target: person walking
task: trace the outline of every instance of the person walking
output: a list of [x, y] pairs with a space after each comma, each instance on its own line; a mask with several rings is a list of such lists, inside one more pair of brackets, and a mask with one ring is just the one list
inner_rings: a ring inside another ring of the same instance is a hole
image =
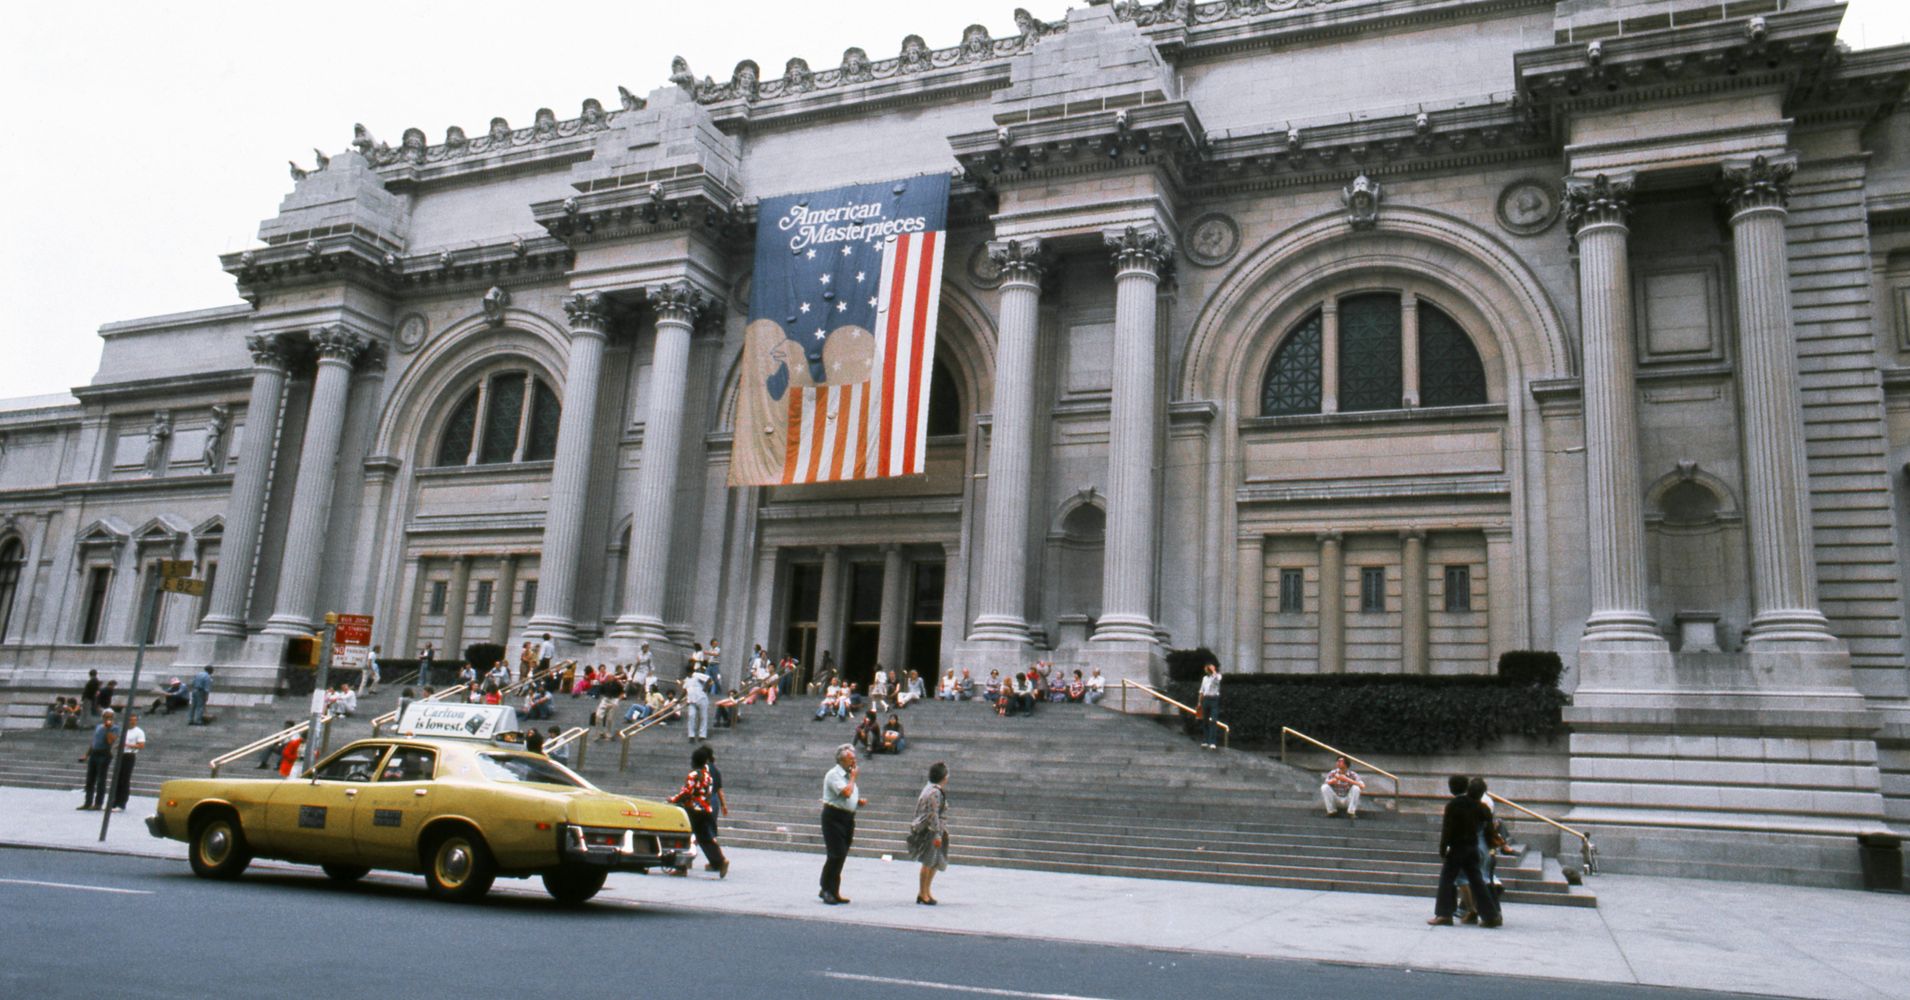
[[80, 759], [86, 766], [84, 793], [84, 802], [78, 811], [92, 811], [106, 807], [109, 801], [108, 774], [111, 758], [119, 738], [119, 732], [113, 711], [109, 709], [101, 713], [101, 720], [95, 727], [88, 750]]
[[[1468, 791], [1470, 783], [1465, 776], [1455, 775], [1448, 782], [1454, 797], [1445, 805], [1439, 847], [1443, 862], [1436, 893], [1435, 914], [1427, 923], [1434, 926], [1453, 926], [1458, 900], [1457, 882], [1462, 876], [1474, 889], [1473, 902], [1481, 918], [1481, 927], [1494, 928], [1504, 925], [1500, 907], [1485, 878], [1479, 849], [1483, 827], [1490, 819], [1490, 815]], [[1484, 892], [1476, 891], [1483, 886], [1489, 887]]]
[[685, 690], [688, 733], [687, 738], [691, 740], [707, 740], [710, 720], [710, 678], [699, 666], [682, 682]]
[[365, 667], [361, 675], [361, 681], [360, 690], [366, 693], [376, 693], [378, 685], [381, 681], [381, 671], [378, 661], [378, 657], [381, 652], [381, 646], [374, 645], [368, 654]]
[[554, 659], [556, 651], [556, 646], [550, 633], [546, 632], [542, 636], [537, 652], [539, 671], [545, 671], [549, 670]]
[[190, 699], [188, 725], [201, 726], [207, 723], [205, 711], [213, 685], [214, 666], [208, 664], [193, 679], [190, 684]]
[[824, 780], [821, 824], [826, 856], [822, 870], [819, 897], [826, 905], [843, 905], [852, 902], [840, 893], [842, 870], [854, 838], [856, 810], [867, 804], [868, 799], [859, 797], [857, 784], [858, 764], [853, 744], [843, 744], [836, 749], [835, 764], [827, 773]]
[[946, 792], [948, 769], [946, 763], [937, 761], [929, 770], [927, 783], [919, 795], [908, 841], [910, 857], [921, 865], [916, 903], [920, 905], [938, 905], [931, 891], [934, 876], [947, 868], [948, 838], [946, 820], [947, 805]]
[[111, 807], [116, 810], [125, 811], [129, 800], [131, 780], [138, 754], [146, 747], [146, 735], [140, 725], [138, 712], [129, 710], [123, 741], [124, 750], [120, 760]]
[[1219, 743], [1219, 716], [1221, 676], [1218, 664], [1210, 662], [1205, 667], [1205, 672], [1200, 684], [1197, 712], [1204, 726], [1202, 747], [1217, 751]]
[[88, 669], [88, 679], [83, 687], [80, 698], [85, 715], [90, 718], [98, 716], [98, 707], [97, 700], [102, 684], [99, 678], [97, 669]]
[[[691, 760], [692, 770], [687, 774], [683, 787], [668, 801], [683, 807], [688, 816], [696, 842], [703, 852], [710, 866], [723, 878], [727, 877], [729, 862], [718, 843], [713, 799], [717, 796], [712, 768], [715, 753], [707, 745], [697, 747], [693, 752]], [[674, 869], [673, 874], [686, 875], [685, 869]]]
[[432, 677], [435, 660], [435, 651], [432, 643], [427, 642], [418, 655], [419, 673], [416, 682], [419, 687], [431, 687], [433, 683]]

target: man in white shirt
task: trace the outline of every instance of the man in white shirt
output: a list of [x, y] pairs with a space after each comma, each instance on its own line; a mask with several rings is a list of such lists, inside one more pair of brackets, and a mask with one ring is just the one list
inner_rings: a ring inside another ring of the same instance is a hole
[[366, 664], [361, 674], [361, 690], [374, 694], [381, 679], [381, 673], [378, 661], [378, 656], [381, 650], [381, 646], [373, 646], [367, 657]]
[[1085, 701], [1090, 704], [1098, 704], [1105, 696], [1105, 680], [1099, 668], [1093, 668], [1091, 674], [1086, 683]]
[[866, 805], [868, 800], [860, 797], [857, 782], [859, 768], [853, 744], [845, 744], [836, 749], [835, 765], [825, 776], [821, 825], [825, 844], [826, 860], [822, 870], [819, 898], [828, 905], [848, 904], [850, 900], [839, 893], [842, 868], [854, 839], [856, 810]]
[[1346, 757], [1339, 757], [1333, 770], [1325, 775], [1321, 789], [1322, 797], [1328, 818], [1336, 817], [1343, 810], [1350, 819], [1356, 819], [1361, 795], [1364, 785], [1363, 779], [1350, 768]]
[[719, 691], [723, 689], [720, 661], [721, 650], [717, 639], [712, 636], [709, 646], [704, 655], [705, 666], [710, 676], [711, 685]]
[[123, 812], [127, 806], [130, 793], [130, 784], [138, 753], [146, 747], [146, 735], [140, 725], [137, 711], [128, 715], [127, 727], [123, 739], [124, 752], [121, 758], [111, 808]]
[[539, 662], [538, 667], [539, 672], [548, 671], [557, 650], [550, 633], [544, 633], [538, 651]]
[[1221, 678], [1219, 666], [1211, 662], [1205, 665], [1205, 671], [1200, 684], [1197, 711], [1203, 723], [1204, 732], [1202, 746], [1211, 750], [1218, 750], [1220, 692]]
[[354, 715], [357, 709], [357, 693], [347, 684], [341, 684], [332, 708], [333, 713], [346, 717]]
[[683, 682], [686, 699], [686, 714], [688, 729], [687, 739], [707, 741], [709, 723], [711, 678], [698, 666]]

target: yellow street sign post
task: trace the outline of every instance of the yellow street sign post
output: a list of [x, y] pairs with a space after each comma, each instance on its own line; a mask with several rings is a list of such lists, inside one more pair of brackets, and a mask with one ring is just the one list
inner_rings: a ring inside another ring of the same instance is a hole
[[159, 575], [164, 580], [170, 580], [190, 577], [194, 569], [194, 563], [190, 560], [160, 560], [158, 564]]

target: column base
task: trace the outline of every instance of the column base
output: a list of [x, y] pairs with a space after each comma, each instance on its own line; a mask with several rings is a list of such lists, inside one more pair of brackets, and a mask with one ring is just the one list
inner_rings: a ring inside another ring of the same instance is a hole
[[1019, 644], [1029, 643], [1029, 627], [1025, 620], [1016, 617], [993, 615], [984, 615], [976, 618], [973, 627], [968, 636], [968, 641]]
[[1158, 645], [1160, 632], [1151, 620], [1141, 615], [1103, 615], [1097, 620], [1095, 633], [1089, 639], [1091, 649], [1095, 643], [1112, 642], [1128, 642]]
[[318, 626], [313, 622], [285, 614], [274, 614], [266, 623], [262, 632], [268, 635], [289, 637], [308, 637], [318, 631]]
[[1151, 638], [1141, 641], [1105, 637], [1098, 631], [1082, 651], [1082, 659], [1089, 667], [1100, 670], [1105, 682], [1107, 695], [1100, 705], [1133, 714], [1158, 714], [1173, 710], [1146, 695], [1130, 692], [1123, 698], [1123, 681], [1130, 681], [1158, 688], [1165, 682], [1167, 674], [1164, 652], [1160, 644]]
[[[576, 655], [578, 659], [615, 665], [636, 663], [644, 643], [649, 643], [654, 670], [659, 678], [673, 680], [681, 676], [690, 656], [690, 645], [668, 637], [648, 638], [620, 635], [614, 631], [586, 647], [582, 647]], [[732, 665], [726, 662], [723, 666], [725, 670], [731, 669]], [[727, 677], [726, 681], [735, 678], [733, 674]]]
[[1580, 642], [1581, 649], [1591, 646], [1615, 646], [1654, 651], [1669, 651], [1669, 643], [1652, 617], [1643, 611], [1623, 610], [1596, 612], [1588, 617]]
[[666, 623], [659, 618], [650, 616], [624, 615], [615, 621], [604, 639], [628, 639], [651, 642], [655, 653], [655, 644], [660, 643], [672, 642]]
[[998, 671], [1003, 677], [1025, 669], [1037, 659], [1037, 649], [1028, 641], [1025, 626], [1019, 637], [1005, 638], [984, 636], [979, 628], [957, 647], [956, 666], [960, 669], [969, 670], [979, 689], [986, 681], [991, 671]]
[[559, 655], [564, 656], [563, 644], [576, 644], [578, 636], [575, 623], [568, 618], [552, 615], [535, 615], [518, 628], [526, 638], [533, 640], [533, 647], [547, 632], [559, 645]]
[[195, 634], [219, 636], [243, 639], [247, 632], [245, 623], [242, 619], [213, 615], [208, 615], [197, 627]]
[[1747, 650], [1757, 646], [1800, 644], [1807, 647], [1818, 647], [1828, 644], [1842, 645], [1833, 634], [1824, 615], [1815, 609], [1785, 609], [1765, 612], [1753, 617], [1747, 629], [1744, 642]]

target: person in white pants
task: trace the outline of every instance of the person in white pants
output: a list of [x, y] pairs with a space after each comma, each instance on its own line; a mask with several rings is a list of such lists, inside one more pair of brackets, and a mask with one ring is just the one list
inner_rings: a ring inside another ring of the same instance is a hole
[[1358, 774], [1350, 769], [1346, 758], [1341, 757], [1336, 760], [1336, 767], [1326, 774], [1321, 789], [1322, 799], [1329, 819], [1343, 811], [1351, 818], [1357, 818], [1360, 796], [1365, 784]]
[[683, 682], [686, 698], [686, 714], [689, 740], [707, 740], [709, 724], [710, 706], [709, 691], [711, 680], [699, 664]]

